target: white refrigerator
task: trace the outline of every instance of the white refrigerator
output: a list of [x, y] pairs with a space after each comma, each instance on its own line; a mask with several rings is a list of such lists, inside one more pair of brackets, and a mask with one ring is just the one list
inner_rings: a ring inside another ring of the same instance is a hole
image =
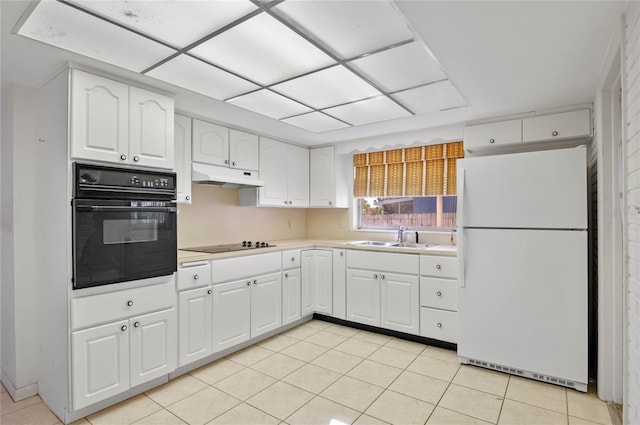
[[459, 271], [459, 330], [458, 355], [462, 362], [586, 391], [588, 379], [587, 260], [587, 182], [586, 147], [471, 158], [458, 160], [458, 247]]

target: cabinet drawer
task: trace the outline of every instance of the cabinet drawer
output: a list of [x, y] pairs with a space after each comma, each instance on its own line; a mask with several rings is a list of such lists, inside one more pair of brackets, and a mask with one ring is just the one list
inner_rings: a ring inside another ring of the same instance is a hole
[[450, 278], [457, 278], [458, 268], [457, 257], [446, 257], [436, 256], [420, 255], [420, 274], [426, 276]]
[[204, 262], [199, 262], [181, 263], [177, 273], [177, 289], [179, 290], [198, 287], [211, 284], [211, 267], [209, 261]]
[[458, 325], [457, 313], [449, 311], [433, 309], [425, 307], [421, 307], [420, 316], [420, 335], [425, 337], [448, 342], [457, 343]]
[[562, 139], [582, 137], [587, 137], [591, 135], [590, 126], [590, 111], [587, 109], [575, 111], [527, 118], [523, 119], [523, 142], [529, 142], [558, 139]]
[[211, 261], [211, 277], [214, 284], [240, 279], [251, 276], [255, 276], [281, 270], [281, 251], [269, 253], [250, 255], [240, 257]]
[[422, 306], [448, 310], [457, 311], [457, 302], [458, 298], [457, 293], [457, 281], [455, 280], [434, 278], [424, 277], [420, 277], [420, 305]]
[[130, 317], [175, 306], [176, 293], [173, 279], [162, 284], [143, 287], [71, 299], [71, 326], [73, 330]]
[[288, 250], [282, 252], [282, 269], [296, 268], [301, 266], [301, 250]]
[[347, 267], [350, 268], [400, 273], [409, 274], [418, 274], [419, 268], [419, 264], [418, 255], [410, 254], [399, 254], [383, 252], [377, 252], [353, 250], [347, 251]]
[[465, 127], [464, 132], [464, 148], [467, 150], [473, 150], [474, 148], [487, 147], [497, 145], [520, 143], [522, 140], [522, 120], [518, 119], [508, 121], [493, 123], [475, 125]]

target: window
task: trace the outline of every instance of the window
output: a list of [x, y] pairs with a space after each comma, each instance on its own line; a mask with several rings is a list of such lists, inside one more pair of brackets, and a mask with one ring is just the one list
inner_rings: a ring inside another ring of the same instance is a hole
[[463, 142], [455, 142], [443, 144], [399, 149], [354, 155], [354, 197], [358, 201], [356, 205], [358, 229], [392, 229], [400, 225], [413, 228], [434, 229], [450, 229], [456, 227], [456, 161], [463, 156]]

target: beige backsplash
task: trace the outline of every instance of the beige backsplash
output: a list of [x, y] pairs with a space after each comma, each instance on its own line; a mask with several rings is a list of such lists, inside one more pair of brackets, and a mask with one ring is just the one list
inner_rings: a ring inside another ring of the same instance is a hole
[[[351, 231], [349, 224], [349, 209], [344, 208], [328, 209], [298, 209], [263, 207], [246, 207], [238, 206], [238, 190], [205, 185], [192, 185], [192, 204], [181, 204], [178, 208], [178, 248], [231, 243], [247, 240], [261, 240], [268, 241], [288, 239], [304, 239], [373, 240], [395, 240], [397, 232], [373, 232]], [[420, 242], [434, 244], [450, 244], [451, 236], [450, 232], [420, 232]], [[413, 235], [407, 235], [406, 240], [413, 241]]]

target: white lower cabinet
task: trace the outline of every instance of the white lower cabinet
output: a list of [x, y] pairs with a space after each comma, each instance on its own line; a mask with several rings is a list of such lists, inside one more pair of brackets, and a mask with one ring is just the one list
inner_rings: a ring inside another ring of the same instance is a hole
[[176, 334], [176, 309], [172, 309], [148, 314], [130, 319], [130, 386], [133, 387], [167, 374], [176, 368], [177, 360], [177, 351], [175, 346]]
[[207, 356], [212, 353], [212, 289], [209, 285], [205, 287], [181, 292], [178, 295], [179, 326], [178, 341], [178, 364], [182, 366]]
[[448, 342], [457, 343], [458, 326], [457, 321], [457, 306], [458, 302], [457, 283], [457, 259], [453, 257], [431, 256], [421, 255], [420, 260], [420, 335], [426, 337]]
[[280, 327], [282, 323], [282, 286], [281, 273], [277, 272], [267, 275], [261, 276], [253, 280], [251, 290], [251, 337], [255, 337], [276, 329]]
[[333, 316], [342, 319], [346, 319], [346, 250], [342, 249], [333, 249]]
[[347, 320], [374, 326], [380, 326], [380, 284], [378, 274], [372, 271], [347, 269]]
[[333, 251], [324, 249], [314, 249], [302, 251], [302, 282], [303, 300], [303, 315], [315, 312], [327, 315], [333, 315]]
[[283, 325], [291, 323], [301, 318], [301, 272], [300, 268], [287, 270], [282, 272], [282, 321]]
[[387, 273], [381, 273], [380, 278], [381, 298], [381, 327], [406, 333], [415, 334], [419, 334], [419, 312], [419, 280], [419, 276]]

